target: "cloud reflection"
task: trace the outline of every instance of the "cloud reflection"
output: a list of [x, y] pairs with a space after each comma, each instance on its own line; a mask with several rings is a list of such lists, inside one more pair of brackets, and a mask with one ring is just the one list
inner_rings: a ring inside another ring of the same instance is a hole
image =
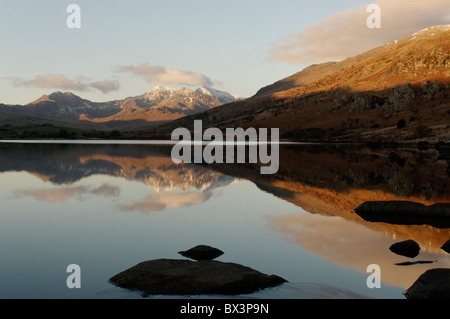
[[24, 190], [16, 190], [14, 195], [18, 198], [31, 197], [39, 201], [52, 202], [63, 202], [69, 199], [74, 198], [78, 200], [84, 200], [92, 195], [99, 196], [107, 198], [114, 197], [118, 197], [120, 193], [119, 187], [113, 186], [106, 184], [102, 184], [101, 186], [94, 188], [86, 186], [69, 186], [53, 188], [43, 188]]
[[148, 214], [155, 211], [162, 211], [166, 209], [175, 209], [197, 205], [202, 204], [211, 198], [214, 193], [210, 191], [200, 192], [193, 192], [179, 193], [163, 193], [151, 194], [146, 198], [142, 201], [129, 205], [118, 205], [118, 209], [122, 211], [137, 211], [143, 214]]

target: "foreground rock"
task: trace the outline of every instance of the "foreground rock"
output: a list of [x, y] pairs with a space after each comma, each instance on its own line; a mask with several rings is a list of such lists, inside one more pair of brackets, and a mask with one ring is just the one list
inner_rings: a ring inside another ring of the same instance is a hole
[[159, 259], [142, 262], [112, 277], [110, 281], [120, 287], [140, 290], [147, 294], [178, 295], [213, 294], [225, 294], [230, 295], [251, 293], [266, 288], [276, 286], [288, 281], [278, 276], [274, 275], [267, 275], [245, 266], [233, 263], [228, 263], [216, 261], [200, 261], [196, 262], [187, 260], [163, 259]]
[[404, 256], [412, 258], [416, 257], [419, 253], [420, 251], [420, 247], [418, 243], [413, 240], [409, 239], [411, 240], [407, 240], [400, 242], [399, 242], [392, 244], [389, 248], [393, 253]]
[[439, 203], [428, 206], [426, 206], [420, 203], [405, 201], [370, 201], [362, 204], [353, 210], [366, 221], [375, 222], [384, 222], [394, 224], [402, 224], [406, 225], [417, 224], [427, 224], [439, 228], [450, 228], [450, 203]]
[[177, 252], [180, 254], [185, 257], [190, 258], [196, 260], [212, 260], [224, 254], [224, 252], [219, 249], [210, 246], [204, 245], [199, 245], [197, 246], [192, 248], [188, 250]]
[[446, 268], [437, 268], [428, 270], [424, 273], [414, 282], [412, 286], [405, 291], [404, 294], [408, 299], [450, 299], [450, 269]]

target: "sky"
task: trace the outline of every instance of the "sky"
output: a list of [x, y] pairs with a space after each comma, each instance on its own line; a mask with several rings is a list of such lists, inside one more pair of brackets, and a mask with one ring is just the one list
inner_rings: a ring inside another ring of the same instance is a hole
[[[2, 0], [0, 6], [0, 104], [25, 104], [54, 91], [70, 91], [93, 102], [108, 101], [142, 94], [158, 85], [177, 88], [186, 87], [193, 89], [205, 85], [246, 97], [254, 95], [260, 88], [300, 71], [311, 64], [332, 61], [338, 61], [433, 25], [450, 24], [450, 0], [371, 0], [318, 0], [312, 1], [290, 0], [230, 0], [226, 1], [206, 0], [169, 0], [165, 1], [119, 0]], [[80, 9], [79, 20], [73, 19], [75, 12], [67, 9], [73, 3]], [[369, 28], [367, 20], [379, 19], [379, 27]], [[380, 10], [377, 17], [375, 11], [367, 11], [369, 4], [376, 4]], [[79, 28], [70, 28], [72, 22], [79, 22]]]

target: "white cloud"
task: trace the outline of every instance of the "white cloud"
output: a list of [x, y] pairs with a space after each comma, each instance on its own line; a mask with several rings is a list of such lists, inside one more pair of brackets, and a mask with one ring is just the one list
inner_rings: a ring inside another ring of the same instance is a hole
[[97, 81], [89, 84], [94, 88], [97, 89], [103, 93], [105, 94], [110, 92], [112, 91], [116, 91], [120, 89], [120, 85], [119, 81], [115, 80], [105, 80], [101, 81]]
[[202, 74], [189, 71], [174, 69], [167, 69], [163, 67], [159, 66], [152, 66], [147, 63], [143, 63], [136, 66], [130, 65], [119, 66], [117, 69], [118, 72], [129, 72], [141, 76], [148, 82], [153, 84], [154, 83], [164, 84], [196, 86], [201, 85], [213, 85], [213, 82], [206, 76]]
[[23, 79], [17, 78], [13, 79], [13, 84], [16, 86], [23, 86], [39, 88], [46, 88], [67, 90], [78, 91], [85, 91], [93, 89], [93, 88], [99, 90], [104, 93], [107, 93], [111, 91], [117, 91], [120, 87], [120, 83], [116, 80], [106, 80], [93, 82], [89, 82], [83, 77], [79, 77], [76, 79], [71, 79], [61, 74], [48, 74], [44, 75], [38, 75], [31, 79]]
[[343, 11], [305, 29], [301, 32], [290, 36], [283, 40], [283, 43], [271, 50], [269, 59], [298, 64], [316, 63], [330, 61], [339, 61], [358, 54], [391, 41], [414, 33], [424, 28], [435, 25], [450, 24], [449, 10], [450, 6], [449, 0], [429, 0], [425, 1], [397, 0], [380, 0], [373, 2], [381, 7], [381, 28], [368, 29], [366, 22], [371, 13], [366, 11], [368, 4], [357, 8]]

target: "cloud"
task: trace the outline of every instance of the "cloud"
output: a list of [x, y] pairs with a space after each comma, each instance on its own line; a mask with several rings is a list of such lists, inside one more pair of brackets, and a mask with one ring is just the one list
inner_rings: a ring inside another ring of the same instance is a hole
[[103, 93], [105, 94], [110, 92], [113, 91], [117, 91], [120, 89], [120, 85], [119, 81], [115, 80], [105, 80], [101, 81], [97, 81], [90, 84], [93, 88], [97, 89]]
[[372, 12], [367, 12], [368, 5], [346, 10], [336, 14], [316, 24], [311, 25], [299, 33], [285, 38], [282, 43], [271, 50], [269, 60], [275, 60], [298, 64], [303, 64], [342, 60], [386, 43], [414, 33], [429, 26], [437, 25], [450, 24], [449, 5], [448, 0], [411, 1], [407, 0], [379, 0], [374, 2], [381, 8], [381, 28], [369, 29], [366, 23]]
[[189, 71], [180, 70], [176, 69], [167, 69], [163, 67], [159, 66], [152, 66], [147, 63], [143, 63], [136, 66], [130, 65], [125, 65], [117, 67], [117, 72], [127, 72], [135, 74], [141, 76], [148, 82], [152, 84], [156, 83], [163, 84], [169, 84], [194, 86], [203, 85], [213, 85], [213, 81], [206, 76], [202, 74]]
[[117, 91], [120, 87], [120, 83], [116, 80], [107, 80], [92, 82], [87, 81], [87, 79], [83, 77], [79, 77], [76, 79], [71, 79], [63, 75], [59, 74], [47, 74], [45, 75], [38, 75], [33, 78], [28, 80], [24, 79], [17, 78], [13, 79], [13, 84], [16, 86], [25, 86], [39, 88], [47, 88], [67, 90], [78, 91], [85, 91], [93, 89], [97, 89], [106, 94], [111, 91]]
[[57, 88], [69, 90], [73, 90], [82, 91], [86, 90], [87, 85], [80, 80], [72, 80], [62, 75], [58, 74], [49, 74], [45, 75], [36, 75], [33, 79], [29, 80], [19, 79], [15, 79], [14, 85], [19, 86], [27, 86], [41, 88]]

